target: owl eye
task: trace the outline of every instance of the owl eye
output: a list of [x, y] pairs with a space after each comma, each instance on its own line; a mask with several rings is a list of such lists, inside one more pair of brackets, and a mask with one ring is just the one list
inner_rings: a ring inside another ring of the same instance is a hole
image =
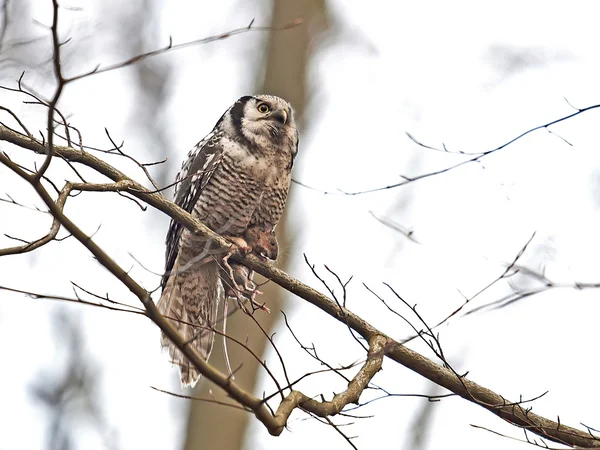
[[269, 112], [270, 112], [270, 108], [267, 104], [263, 103], [262, 103], [257, 106], [257, 110], [261, 113], [265, 114]]

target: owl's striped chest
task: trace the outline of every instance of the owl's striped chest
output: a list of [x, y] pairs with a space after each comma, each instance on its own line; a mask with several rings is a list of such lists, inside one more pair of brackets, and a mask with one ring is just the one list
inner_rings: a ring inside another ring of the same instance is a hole
[[271, 156], [254, 155], [235, 143], [230, 141], [224, 148], [222, 157], [203, 190], [194, 208], [195, 213], [212, 229], [221, 234], [228, 235], [242, 235], [249, 224], [276, 225], [284, 205], [289, 185], [289, 172], [285, 166], [285, 162]]

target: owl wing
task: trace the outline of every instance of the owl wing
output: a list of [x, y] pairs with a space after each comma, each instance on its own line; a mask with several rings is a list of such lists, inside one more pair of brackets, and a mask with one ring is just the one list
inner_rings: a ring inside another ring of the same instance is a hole
[[[223, 148], [220, 143], [221, 133], [213, 131], [202, 140], [189, 152], [188, 156], [176, 178], [174, 203], [191, 214], [202, 191], [221, 161], [223, 154]], [[162, 278], [161, 285], [164, 290], [178, 253], [180, 237], [184, 227], [176, 221], [172, 220], [169, 227], [166, 240], [166, 257], [165, 272]]]

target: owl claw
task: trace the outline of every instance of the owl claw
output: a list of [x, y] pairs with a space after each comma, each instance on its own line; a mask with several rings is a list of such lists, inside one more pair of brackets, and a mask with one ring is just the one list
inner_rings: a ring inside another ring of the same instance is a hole
[[[231, 281], [236, 292], [236, 297], [238, 292], [245, 292], [248, 286], [240, 287], [237, 281], [234, 271], [229, 262], [232, 255], [239, 251], [244, 256], [248, 254], [251, 250], [251, 249], [243, 238], [237, 237], [227, 237], [232, 243], [226, 255], [222, 259], [223, 266], [227, 273]], [[243, 280], [246, 277], [242, 277]]]
[[[240, 291], [236, 291], [232, 297], [233, 297], [237, 300], [240, 307], [246, 314], [251, 315], [255, 311], [259, 309], [268, 313], [270, 313], [270, 309], [266, 305], [265, 303], [260, 303], [255, 300], [256, 295], [262, 294], [262, 292], [255, 289], [251, 292], [242, 290]], [[252, 308], [251, 312], [245, 305], [245, 302], [249, 302]]]
[[255, 300], [256, 295], [261, 295], [264, 293], [260, 291], [255, 287], [250, 293], [249, 299], [252, 306], [253, 310], [255, 310], [259, 309], [268, 313], [270, 313], [270, 309], [266, 306], [266, 303], [260, 303]]
[[237, 252], [236, 251], [240, 253], [243, 257], [248, 255], [252, 250], [252, 249], [248, 244], [244, 238], [240, 237], [229, 236], [227, 237], [232, 243], [232, 244], [227, 254], [227, 259]]
[[[229, 263], [229, 259], [238, 251], [244, 257], [253, 251], [260, 259], [266, 260], [269, 259], [273, 260], [277, 258], [278, 248], [277, 242], [274, 234], [272, 228], [260, 227], [251, 227], [245, 232], [244, 237], [234, 236], [226, 236], [232, 243], [228, 251], [222, 260], [223, 268], [229, 278], [230, 286], [226, 293], [227, 297], [232, 297], [236, 298], [242, 310], [248, 314], [259, 309], [270, 314], [270, 310], [264, 303], [260, 303], [255, 300], [256, 295], [262, 295], [252, 280], [253, 272], [244, 266], [238, 263]], [[244, 305], [245, 302], [249, 302], [252, 308], [252, 312], [247, 309]]]
[[[228, 286], [226, 290], [226, 298], [235, 298], [243, 311], [248, 314], [252, 314], [252, 312], [258, 309], [268, 312], [271, 312], [265, 305], [260, 303], [255, 300], [256, 295], [262, 295], [262, 292], [258, 290], [256, 284], [252, 281], [253, 271], [238, 263], [229, 264], [227, 255], [223, 260], [223, 268], [227, 275], [228, 279], [226, 283]], [[245, 305], [246, 301], [250, 303], [252, 310], [249, 310]]]

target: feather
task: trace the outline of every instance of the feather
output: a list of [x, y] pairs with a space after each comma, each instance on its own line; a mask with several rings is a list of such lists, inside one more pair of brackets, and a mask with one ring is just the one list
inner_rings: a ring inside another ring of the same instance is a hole
[[[217, 310], [222, 290], [218, 274], [219, 269], [217, 263], [213, 260], [191, 269], [179, 272], [179, 257], [175, 262], [171, 275], [157, 305], [160, 312], [169, 319], [171, 323], [183, 337], [188, 345], [195, 349], [203, 359], [208, 360], [212, 350], [214, 340]], [[168, 349], [172, 363], [180, 367], [182, 385], [194, 387], [200, 376], [197, 370], [174, 344], [162, 333], [161, 340], [161, 346]]]

